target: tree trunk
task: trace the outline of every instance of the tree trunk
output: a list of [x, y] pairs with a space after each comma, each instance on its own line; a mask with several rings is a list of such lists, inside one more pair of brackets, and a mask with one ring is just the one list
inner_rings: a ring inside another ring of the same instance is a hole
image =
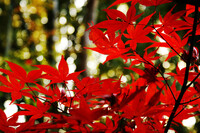
[[49, 33], [47, 39], [47, 47], [48, 53], [47, 51], [47, 56], [46, 58], [50, 65], [54, 65], [56, 63], [53, 55], [53, 47], [55, 43], [54, 42], [53, 38], [54, 34], [53, 33], [55, 32], [53, 32], [55, 29], [55, 20], [57, 16], [58, 12], [58, 0], [53, 0], [53, 8], [49, 10], [48, 11], [48, 23], [46, 25], [46, 31]]
[[[88, 0], [88, 2], [86, 8], [86, 12], [83, 22], [85, 25], [87, 30], [88, 26], [88, 23], [94, 22], [95, 25], [97, 14], [98, 16], [98, 9], [97, 11], [99, 0]], [[77, 65], [78, 72], [80, 70], [83, 70], [87, 68], [87, 56], [86, 49], [82, 49], [84, 50], [82, 52], [78, 54], [79, 65]], [[89, 35], [89, 31], [85, 31], [84, 35], [82, 36], [81, 41], [82, 48], [85, 47], [86, 47], [90, 44]], [[88, 71], [84, 71], [81, 76], [86, 77], [88, 75], [87, 72]]]
[[6, 43], [5, 53], [5, 57], [8, 57], [9, 56], [9, 52], [11, 49], [13, 34], [12, 22], [13, 10], [14, 4], [14, 0], [11, 0], [9, 7], [8, 16], [9, 14], [8, 19], [7, 28]]

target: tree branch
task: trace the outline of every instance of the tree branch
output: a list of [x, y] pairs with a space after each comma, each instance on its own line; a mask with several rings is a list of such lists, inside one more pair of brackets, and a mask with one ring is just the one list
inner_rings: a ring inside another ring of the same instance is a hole
[[165, 129], [164, 133], [167, 133], [169, 129], [174, 117], [177, 110], [179, 106], [183, 96], [187, 89], [188, 88], [187, 85], [189, 75], [190, 61], [192, 57], [193, 49], [195, 42], [195, 37], [197, 25], [198, 13], [198, 5], [195, 5], [195, 12], [193, 25], [191, 44], [189, 51], [189, 55], [188, 59], [186, 63], [186, 67], [184, 79], [184, 84], [183, 82], [182, 88], [177, 100], [173, 109], [171, 113], [167, 124]]

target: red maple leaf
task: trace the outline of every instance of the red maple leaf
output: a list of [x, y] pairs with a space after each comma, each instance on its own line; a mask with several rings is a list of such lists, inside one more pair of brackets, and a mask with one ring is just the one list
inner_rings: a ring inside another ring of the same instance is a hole
[[[173, 76], [175, 79], [176, 80], [182, 85], [184, 81], [185, 70], [186, 68], [187, 67], [180, 69], [178, 65], [177, 65], [176, 69], [176, 73], [171, 73], [173, 72], [167, 73], [166, 74]], [[198, 73], [194, 72], [189, 72], [188, 80], [191, 81], [196, 77]], [[189, 68], [192, 69], [192, 67]]]
[[95, 44], [98, 47], [92, 48], [88, 48], [87, 46], [87, 49], [90, 49], [94, 51], [98, 52], [102, 54], [108, 55], [104, 63], [109, 60], [116, 58], [121, 57], [125, 59], [126, 59], [124, 54], [129, 51], [129, 48], [125, 48], [125, 45], [121, 39], [121, 35], [116, 37], [115, 38], [115, 33], [104, 34], [101, 30], [94, 28], [93, 30], [92, 28], [89, 36], [90, 40], [92, 40]]
[[116, 0], [115, 2], [111, 4], [108, 8], [109, 8], [113, 6], [118, 5], [122, 3], [125, 3], [133, 0]]
[[[195, 11], [195, 6], [194, 5], [186, 4], [186, 16], [187, 16]], [[200, 7], [198, 9], [200, 12]]]
[[19, 133], [23, 132], [30, 133], [45, 133], [49, 131], [49, 129], [59, 129], [65, 127], [66, 127], [67, 124], [58, 123], [54, 123], [49, 121], [41, 123], [35, 124], [35, 120], [29, 120], [28, 122], [22, 123], [21, 123], [19, 127], [17, 127], [15, 132]]
[[177, 12], [173, 14], [171, 13], [175, 6], [164, 16], [164, 18], [162, 18], [162, 17], [159, 13], [159, 19], [161, 23], [162, 24], [158, 24], [154, 25], [157, 30], [157, 31], [161, 33], [163, 30], [166, 34], [170, 34], [169, 35], [175, 31], [182, 30], [183, 30], [183, 26], [184, 28], [187, 24], [188, 25], [185, 21], [178, 19], [180, 18], [187, 12], [184, 10]]
[[130, 67], [127, 69], [133, 69], [131, 67], [135, 65], [137, 65], [141, 63], [143, 63], [148, 64], [153, 66], [154, 65], [153, 61], [157, 60], [161, 57], [156, 55], [157, 51], [158, 50], [151, 51], [153, 52], [148, 53], [146, 49], [144, 55], [140, 56], [142, 55], [140, 55], [136, 52], [134, 52], [134, 55], [129, 56], [130, 59], [134, 59], [133, 60], [131, 63]]
[[[162, 89], [158, 90], [150, 96], [146, 93], [144, 89], [135, 95], [135, 96], [131, 101], [124, 105], [124, 107], [120, 109], [120, 110], [124, 112], [123, 116], [127, 118], [137, 117], [146, 116], [152, 116], [156, 114], [157, 116], [159, 113], [168, 112], [170, 111], [166, 109], [165, 108], [165, 107], [161, 105], [156, 105], [158, 104], [160, 100], [160, 96], [162, 91]], [[147, 88], [150, 89], [155, 89], [153, 88]]]
[[157, 6], [163, 4], [172, 2], [172, 0], [116, 0], [115, 2], [108, 7], [109, 8], [113, 6], [118, 5], [122, 3], [126, 3], [132, 1], [132, 5], [133, 3], [137, 3], [137, 2], [143, 5], [148, 6]]
[[121, 84], [121, 78], [116, 82], [112, 82], [115, 80], [111, 79], [106, 79], [101, 81], [100, 83], [100, 87], [98, 88], [96, 88], [94, 89], [92, 94], [96, 96], [105, 97], [109, 97], [114, 94], [114, 95], [120, 93], [121, 91], [120, 82]]
[[2, 109], [0, 109], [0, 120], [1, 118], [0, 123], [0, 131], [3, 131], [5, 133], [14, 133], [15, 132], [15, 128], [11, 126], [15, 126], [19, 125], [16, 123], [18, 118], [17, 116], [11, 117], [8, 119], [6, 115]]
[[169, 48], [172, 50], [169, 53], [167, 58], [165, 59], [167, 60], [172, 57], [177, 55], [178, 53], [181, 56], [180, 54], [184, 52], [184, 50], [183, 50], [185, 45], [187, 45], [188, 39], [188, 37], [187, 37], [183, 39], [181, 39], [179, 35], [175, 32], [174, 31], [172, 36], [164, 33], [161, 33], [159, 32], [160, 39], [161, 38], [166, 42], [157, 42], [153, 44], [146, 48], [147, 49], [154, 47], [164, 47]]
[[156, 119], [150, 118], [152, 120], [146, 121], [145, 121], [141, 118], [138, 117], [134, 119], [137, 126], [137, 127], [134, 131], [134, 133], [150, 133], [157, 132], [161, 133], [164, 132], [164, 128], [163, 128], [166, 123], [165, 124], [165, 120]]
[[77, 78], [77, 76], [83, 71], [77, 72], [76, 72], [69, 74], [69, 70], [68, 65], [64, 58], [64, 55], [63, 57], [62, 55], [61, 60], [58, 66], [58, 70], [48, 65], [33, 65], [35, 66], [39, 68], [40, 68], [41, 71], [46, 72], [45, 76], [44, 74], [43, 77], [44, 78], [51, 80], [50, 84], [59, 83], [65, 83], [68, 81], [66, 80], [71, 80]]
[[112, 116], [112, 120], [108, 117], [107, 116], [105, 120], [105, 124], [101, 123], [94, 123], [91, 125], [93, 129], [92, 132], [103, 132], [108, 133], [115, 132], [115, 130], [116, 130], [118, 126], [119, 120], [120, 119], [119, 116], [115, 115], [117, 116], [113, 115], [115, 116]]
[[129, 25], [127, 28], [127, 30], [128, 34], [122, 34], [127, 38], [132, 40], [128, 40], [126, 43], [126, 44], [130, 44], [130, 47], [134, 50], [136, 50], [137, 44], [138, 43], [142, 43], [155, 42], [153, 41], [148, 37], [147, 38], [147, 34], [148, 34], [154, 29], [151, 27], [150, 26], [145, 28], [145, 27], [149, 21], [150, 19], [154, 14], [154, 13], [146, 17], [142, 20], [135, 26], [133, 25]]
[[51, 89], [51, 86], [49, 86], [49, 88], [41, 86], [42, 85], [36, 84], [37, 85], [37, 89], [36, 87], [31, 87], [33, 91], [34, 90], [43, 94], [44, 94], [46, 95], [41, 97], [44, 98], [48, 100], [49, 100], [50, 103], [59, 102], [60, 102], [67, 107], [72, 106], [70, 105], [71, 103], [71, 99], [73, 98], [66, 95], [66, 90], [64, 90], [64, 88], [61, 90], [59, 89], [57, 85], [54, 85]]
[[[190, 37], [191, 35], [191, 33], [193, 29], [193, 26], [194, 18], [190, 17], [184, 17], [185, 20], [187, 24], [185, 25], [183, 25], [182, 29], [185, 30], [183, 29], [188, 29], [187, 33], [184, 35], [184, 37], [189, 35]], [[197, 20], [197, 24], [196, 35], [200, 35], [200, 23], [199, 25], [200, 21], [200, 20]]]
[[22, 108], [27, 109], [24, 111], [20, 111], [14, 114], [13, 116], [24, 115], [31, 115], [30, 121], [31, 120], [35, 120], [44, 116], [50, 117], [51, 115], [46, 112], [49, 110], [50, 106], [51, 105], [47, 102], [43, 103], [39, 100], [37, 100], [37, 107], [33, 106], [34, 105], [24, 104], [15, 104]]
[[20, 82], [11, 76], [9, 76], [9, 80], [8, 82], [7, 78], [1, 75], [0, 76], [0, 81], [6, 86], [0, 86], [0, 91], [8, 93], [11, 93], [12, 102], [10, 103], [12, 103], [16, 100], [21, 98], [22, 96], [26, 96], [32, 98], [34, 100], [32, 96], [28, 91], [32, 91], [28, 89], [24, 89], [24, 83], [21, 83], [21, 80]]
[[19, 132], [35, 133], [42, 132], [42, 131], [46, 132], [47, 129], [53, 129], [60, 128], [64, 127], [64, 124], [54, 124], [47, 122], [42, 123], [38, 124], [33, 124], [35, 123], [34, 121], [36, 120], [30, 120], [27, 122], [21, 123], [17, 123], [18, 117], [18, 115], [14, 115], [8, 118], [7, 117], [3, 110], [0, 109], [0, 131], [3, 131], [5, 133], [21, 133]]
[[13, 71], [11, 71], [4, 69], [0, 69], [1, 72], [5, 73], [5, 74], [20, 80], [21, 81], [23, 81], [25, 83], [33, 83], [37, 82], [35, 80], [41, 77], [41, 75], [42, 71], [38, 70], [34, 70], [30, 71], [27, 75], [27, 72], [20, 66], [14, 63], [7, 61], [6, 61], [11, 69]]
[[[148, 6], [157, 6], [163, 4], [172, 2], [174, 0], [137, 0], [137, 2], [143, 5]], [[133, 0], [133, 1], [134, 1], [135, 0]]]
[[101, 108], [93, 109], [91, 110], [88, 105], [84, 98], [81, 98], [80, 101], [80, 107], [76, 109], [75, 108], [70, 110], [70, 114], [73, 115], [68, 119], [72, 119], [79, 120], [83, 123], [89, 123], [93, 121], [93, 120], [97, 120], [100, 117], [104, 115], [108, 114], [108, 110], [105, 108]]
[[104, 9], [108, 15], [111, 19], [103, 21], [89, 28], [90, 29], [96, 28], [100, 28], [107, 29], [107, 32], [106, 30], [105, 34], [110, 33], [114, 33], [119, 30], [121, 31], [121, 35], [126, 30], [128, 26], [133, 24], [133, 22], [137, 20], [142, 14], [136, 15], [136, 13], [135, 4], [132, 4], [128, 11], [126, 15], [120, 11], [119, 11], [115, 9]]
[[92, 94], [96, 89], [100, 88], [101, 85], [99, 83], [102, 81], [99, 81], [99, 78], [86, 77], [80, 80], [75, 81], [75, 83], [76, 89], [72, 90], [74, 91], [76, 96], [79, 97], [86, 95], [85, 96], [87, 95], [87, 98], [91, 98], [95, 96], [92, 96]]

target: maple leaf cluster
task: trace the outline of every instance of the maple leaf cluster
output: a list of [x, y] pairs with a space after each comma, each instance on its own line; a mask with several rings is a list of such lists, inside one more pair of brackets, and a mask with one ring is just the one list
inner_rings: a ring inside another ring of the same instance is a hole
[[[132, 79], [130, 84], [126, 84], [122, 83], [121, 78], [117, 79], [107, 79], [101, 80], [98, 78], [90, 77], [78, 78], [82, 71], [69, 73], [69, 68], [64, 56], [62, 56], [57, 69], [48, 65], [33, 65], [38, 68], [27, 73], [20, 65], [7, 61], [11, 70], [1, 68], [0, 83], [1, 81], [0, 91], [11, 95], [11, 103], [18, 106], [20, 110], [8, 118], [2, 109], [0, 109], [0, 130], [6, 133], [25, 132], [51, 132], [51, 129], [61, 129], [67, 132], [104, 132], [108, 133], [115, 132], [135, 132], [133, 133], [167, 132], [167, 127], [173, 124], [181, 123], [183, 120], [195, 115], [199, 112], [200, 84], [198, 61], [199, 59], [199, 53], [198, 48], [193, 45], [197, 43], [195, 39], [191, 40], [192, 36], [200, 34], [200, 25], [199, 20], [191, 16], [196, 13], [195, 6], [187, 5], [187, 10], [179, 11], [172, 14], [176, 2], [163, 18], [156, 9], [159, 5], [165, 4], [173, 2], [173, 0], [117, 0], [103, 11], [107, 12], [108, 19], [90, 27], [90, 32], [89, 39], [97, 46], [93, 48], [86, 48], [107, 55], [105, 62], [119, 57], [125, 60], [125, 63], [131, 62], [129, 66], [124, 69], [130, 69], [134, 74], [131, 74]], [[186, 67], [181, 68], [177, 65], [175, 71], [167, 73], [161, 69], [161, 63], [155, 63], [160, 61], [162, 57], [156, 51], [162, 47], [170, 49], [165, 61], [167, 61], [176, 56], [186, 63]], [[146, 17], [143, 13], [137, 15], [136, 4], [140, 4], [146, 6], [154, 6], [156, 10]], [[114, 5], [131, 2], [128, 10], [126, 14], [116, 9], [111, 9]], [[29, 116], [26, 122], [20, 123], [16, 120], [22, 115]], [[25, 98], [29, 98], [35, 105], [18, 103]], [[137, 48], [141, 45], [147, 45], [144, 50], [144, 54], [141, 55]], [[160, 23], [154, 25], [154, 16], [158, 13]], [[49, 84], [45, 86], [40, 84], [43, 79], [50, 80]], [[73, 89], [68, 88], [69, 81], [74, 83]], [[182, 38], [178, 33], [183, 30], [186, 31]], [[177, 84], [182, 86], [181, 90], [177, 90]], [[149, 35], [159, 38], [158, 40], [152, 38]], [[138, 79], [133, 75], [138, 74]], [[36, 123], [39, 119], [43, 122]], [[158, 42], [159, 39], [165, 41]], [[140, 65], [144, 67], [136, 67]], [[47, 118], [46, 122], [43, 118]], [[191, 50], [186, 48], [191, 47]]]

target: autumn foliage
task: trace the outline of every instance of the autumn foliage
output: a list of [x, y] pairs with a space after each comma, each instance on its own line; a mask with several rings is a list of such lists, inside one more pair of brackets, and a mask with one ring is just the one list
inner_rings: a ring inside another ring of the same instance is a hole
[[[176, 125], [181, 124], [182, 120], [199, 114], [200, 83], [199, 72], [199, 53], [195, 36], [200, 34], [200, 27], [198, 15], [198, 5], [193, 5], [185, 3], [187, 9], [173, 13], [173, 9], [179, 4], [172, 0], [117, 0], [104, 11], [107, 13], [107, 19], [95, 25], [91, 25], [89, 38], [97, 47], [87, 48], [102, 54], [107, 55], [105, 62], [117, 58], [121, 58], [130, 66], [125, 68], [131, 71], [131, 83], [122, 83], [121, 78], [117, 79], [106, 79], [100, 80], [99, 78], [89, 77], [79, 78], [79, 76], [84, 70], [79, 72], [69, 73], [69, 69], [64, 56], [62, 56], [57, 69], [48, 65], [35, 65], [36, 69], [28, 72], [18, 65], [8, 61], [6, 61], [11, 70], [1, 69], [0, 82], [1, 82], [0, 91], [11, 94], [11, 104], [15, 104], [22, 109], [8, 118], [0, 108], [0, 130], [6, 133], [37, 132], [53, 132], [61, 129], [67, 132], [104, 132], [108, 133], [115, 132], [123, 132], [146, 133], [155, 132], [159, 133], [166, 132], [171, 128], [173, 130], [171, 125]], [[160, 47], [169, 48], [170, 50], [165, 60], [166, 62], [175, 56], [186, 63], [186, 67], [180, 68], [177, 64], [174, 71], [170, 72], [163, 70], [161, 62], [159, 63], [161, 57], [157, 52]], [[135, 6], [139, 4], [146, 6], [154, 6], [156, 11], [144, 17], [144, 13], [138, 14]], [[175, 5], [163, 16], [156, 10], [160, 5], [170, 3]], [[122, 3], [129, 3], [130, 6], [126, 14], [118, 10], [111, 8]], [[20, 115], [28, 116], [27, 122], [22, 123], [18, 123], [17, 120]], [[25, 97], [30, 99], [34, 104], [32, 105], [28, 103], [23, 104], [16, 101], [24, 99]], [[49, 84], [44, 87], [41, 83], [43, 79], [50, 80]], [[144, 50], [140, 48], [143, 54], [138, 50], [139, 45], [147, 45]], [[73, 89], [68, 88], [68, 83], [73, 81], [74, 84]], [[155, 15], [159, 15], [159, 23], [155, 21]], [[181, 36], [179, 31], [184, 31], [185, 34]], [[177, 84], [181, 85], [181, 89], [177, 89]], [[34, 122], [40, 119], [39, 123]]]

